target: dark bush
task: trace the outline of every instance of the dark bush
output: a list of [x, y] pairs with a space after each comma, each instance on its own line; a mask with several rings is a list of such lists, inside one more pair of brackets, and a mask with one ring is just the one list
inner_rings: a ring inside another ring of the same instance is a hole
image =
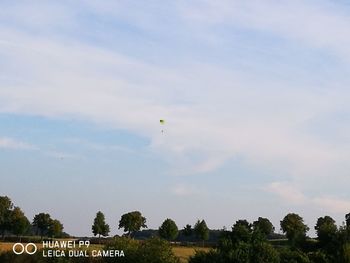
[[310, 261], [307, 255], [301, 251], [297, 250], [292, 250], [288, 248], [284, 248], [280, 250], [280, 263], [310, 263]]
[[329, 263], [331, 262], [324, 253], [320, 251], [315, 251], [317, 252], [312, 252], [308, 253], [308, 257], [309, 257], [311, 263]]

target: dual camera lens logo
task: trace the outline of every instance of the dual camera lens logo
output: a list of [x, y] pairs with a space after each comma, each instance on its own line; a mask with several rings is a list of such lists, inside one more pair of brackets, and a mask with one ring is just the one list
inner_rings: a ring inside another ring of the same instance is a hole
[[16, 255], [20, 255], [24, 253], [31, 255], [35, 254], [37, 251], [37, 246], [33, 243], [29, 243], [24, 246], [22, 243], [15, 243], [13, 246], [13, 251]]

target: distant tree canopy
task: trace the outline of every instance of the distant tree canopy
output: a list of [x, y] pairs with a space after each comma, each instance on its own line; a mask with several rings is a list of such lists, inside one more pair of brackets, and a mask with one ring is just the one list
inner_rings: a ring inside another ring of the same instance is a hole
[[122, 216], [119, 222], [119, 229], [122, 228], [125, 230], [123, 231], [128, 233], [127, 234], [129, 237], [133, 232], [138, 231], [142, 228], [147, 228], [146, 222], [146, 218], [142, 216], [142, 214], [138, 211], [132, 211], [134, 212], [130, 212], [123, 215]]
[[48, 236], [53, 237], [61, 237], [61, 236], [63, 232], [63, 224], [58, 220], [55, 219], [51, 220], [48, 231]]
[[34, 216], [32, 225], [20, 207], [14, 206], [10, 198], [6, 196], [0, 196], [0, 232], [3, 238], [5, 234], [16, 235], [21, 241], [22, 235], [27, 235], [40, 234], [41, 238], [47, 235], [51, 237], [60, 237], [64, 235], [66, 236], [69, 234], [63, 233], [63, 225], [57, 220], [52, 219], [50, 215], [46, 213], [40, 213]]
[[318, 218], [315, 228], [319, 242], [323, 246], [327, 244], [333, 240], [337, 232], [337, 227], [335, 223], [335, 220], [329, 216], [326, 216]]
[[[198, 252], [190, 258], [189, 263], [262, 263], [280, 263], [279, 253], [272, 245], [267, 242], [265, 234], [257, 227], [253, 229], [251, 224], [246, 220], [238, 220], [233, 226], [231, 231], [224, 230], [222, 237], [215, 250], [212, 250], [206, 253], [202, 252]], [[292, 263], [298, 263], [297, 261]]]
[[198, 220], [195, 225], [193, 230], [197, 238], [203, 241], [208, 240], [209, 238], [209, 229], [206, 224], [205, 220], [203, 219], [202, 221]]
[[178, 228], [175, 222], [171, 219], [166, 219], [159, 228], [158, 232], [159, 232], [160, 237], [161, 237], [168, 240], [173, 240], [177, 238], [178, 234]]
[[232, 241], [235, 243], [242, 241], [244, 242], [248, 242], [250, 239], [252, 231], [252, 225], [246, 220], [239, 220], [233, 225], [231, 234], [232, 238]]
[[288, 213], [284, 218], [280, 223], [281, 223], [281, 229], [293, 246], [294, 245], [300, 245], [300, 244], [306, 237], [306, 233], [309, 229], [307, 225], [305, 225], [302, 216], [301, 218], [298, 214], [292, 213]]
[[182, 233], [183, 235], [188, 237], [192, 235], [193, 234], [193, 230], [191, 225], [187, 224], [182, 230]]
[[41, 237], [45, 236], [54, 237], [61, 237], [63, 234], [63, 224], [58, 220], [50, 218], [52, 217], [47, 213], [40, 213], [36, 215], [35, 214], [32, 225], [36, 230], [37, 234], [40, 234]]
[[4, 236], [5, 232], [9, 230], [9, 228], [10, 230], [11, 212], [13, 208], [13, 204], [10, 198], [6, 196], [0, 196], [0, 230], [2, 237]]
[[275, 229], [273, 225], [270, 221], [269, 219], [260, 217], [259, 216], [258, 220], [253, 222], [253, 226], [254, 230], [255, 230], [259, 229], [261, 232], [267, 236], [273, 233]]
[[24, 235], [28, 231], [30, 227], [30, 223], [28, 219], [24, 214], [22, 210], [18, 207], [14, 207], [14, 208], [11, 214], [11, 227], [12, 233], [18, 236]]
[[105, 223], [105, 218], [104, 214], [100, 211], [98, 211], [94, 220], [92, 227], [92, 231], [95, 237], [97, 234], [100, 239], [101, 234], [103, 236], [108, 236], [108, 235], [110, 231], [109, 225]]
[[41, 237], [48, 235], [49, 228], [51, 224], [52, 220], [50, 215], [47, 213], [40, 213], [36, 215], [35, 214], [33, 221], [33, 225], [35, 228], [37, 232], [38, 235], [39, 233]]

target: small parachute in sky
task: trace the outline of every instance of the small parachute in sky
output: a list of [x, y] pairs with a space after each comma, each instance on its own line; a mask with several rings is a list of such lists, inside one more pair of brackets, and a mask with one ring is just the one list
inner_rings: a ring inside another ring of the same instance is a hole
[[[164, 119], [160, 119], [159, 121], [161, 125], [164, 125], [165, 124], [165, 120]], [[164, 131], [162, 128], [161, 132], [163, 133]]]

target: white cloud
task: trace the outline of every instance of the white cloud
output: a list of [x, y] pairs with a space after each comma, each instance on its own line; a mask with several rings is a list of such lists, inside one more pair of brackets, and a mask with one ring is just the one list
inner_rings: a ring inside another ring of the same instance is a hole
[[[327, 87], [321, 93], [309, 79], [293, 79], [294, 72], [287, 72], [293, 77], [285, 79], [273, 74], [268, 76], [244, 69], [232, 69], [223, 65], [204, 63], [191, 59], [180, 65], [159, 66], [140, 59], [132, 58], [117, 51], [104, 49], [66, 36], [52, 37], [54, 32], [37, 36], [4, 25], [0, 27], [1, 37], [1, 56], [6, 67], [2, 67], [0, 97], [0, 112], [41, 115], [53, 118], [72, 118], [86, 120], [115, 129], [121, 128], [152, 139], [151, 149], [173, 164], [175, 173], [186, 174], [208, 172], [215, 170], [228, 160], [238, 155], [248, 164], [263, 169], [267, 168], [283, 175], [302, 178], [309, 177], [327, 176], [338, 167], [342, 166], [338, 176], [344, 176], [349, 168], [346, 158], [350, 153], [349, 143], [332, 138], [330, 142], [326, 142], [303, 130], [304, 125], [312, 118], [336, 111], [349, 111], [348, 102], [349, 92], [345, 90], [334, 90], [332, 80], [323, 84]], [[203, 25], [197, 29], [208, 35], [216, 33], [211, 24], [235, 25], [244, 29], [251, 28], [293, 39], [312, 46], [331, 47], [338, 54], [348, 54], [348, 34], [341, 34], [348, 26], [349, 21], [333, 9], [327, 11], [323, 5], [316, 8], [313, 3], [291, 2], [285, 6], [271, 0], [266, 3], [239, 1], [204, 2], [200, 5], [196, 0], [193, 4], [181, 3], [176, 10], [183, 10], [178, 16]], [[112, 8], [101, 7], [96, 10], [115, 19], [121, 14], [122, 19], [140, 26], [137, 15], [123, 12], [123, 4], [118, 4]], [[139, 19], [146, 22], [149, 31], [158, 21], [148, 15]], [[158, 119], [166, 118], [165, 134], [160, 133]], [[69, 13], [69, 24], [77, 23], [74, 11]], [[50, 19], [49, 12], [47, 17], [41, 17], [40, 21]], [[34, 20], [32, 27], [38, 26]]]
[[181, 196], [189, 196], [198, 195], [202, 194], [202, 191], [196, 187], [188, 185], [183, 184], [179, 184], [175, 186], [171, 189], [171, 191], [174, 195]]
[[239, 27], [261, 31], [274, 34], [279, 37], [290, 39], [318, 48], [330, 49], [337, 53], [341, 59], [345, 55], [348, 60], [350, 59], [350, 39], [349, 34], [347, 34], [350, 23], [346, 9], [341, 3], [336, 4], [334, 1], [282, 1], [270, 0], [262, 2], [258, 0], [252, 1], [206, 1], [199, 3], [196, 1], [186, 3], [182, 10], [184, 17], [192, 23], [201, 23], [203, 28], [209, 25], [215, 25]]
[[[329, 172], [337, 162], [343, 160], [348, 152], [346, 145], [335, 148], [304, 133], [298, 132], [298, 126], [314, 116], [335, 108], [345, 98], [328, 92], [321, 94], [315, 93], [308, 89], [293, 89], [294, 82], [284, 82], [274, 79], [264, 80], [262, 76], [251, 79], [248, 73], [231, 71], [220, 67], [194, 63], [187, 67], [177, 68], [160, 67], [124, 56], [120, 54], [85, 45], [74, 46], [45, 40], [3, 30], [3, 34], [10, 42], [22, 43], [21, 47], [2, 44], [9, 63], [19, 65], [14, 73], [9, 66], [3, 73], [10, 80], [3, 84], [4, 88], [0, 90], [1, 111], [40, 115], [55, 118], [77, 118], [117, 128], [123, 128], [152, 139], [152, 147], [178, 163], [173, 165], [189, 164], [188, 171], [207, 172], [219, 167], [224, 161], [238, 154], [244, 155], [251, 164], [285, 169], [293, 176], [303, 176], [311, 171], [310, 175]], [[167, 122], [164, 135], [160, 133], [159, 118], [165, 118]], [[172, 103], [177, 100], [191, 101], [189, 103]], [[285, 90], [278, 90], [278, 85], [285, 85]], [[192, 156], [201, 161], [187, 161]], [[328, 101], [333, 96], [334, 102]]]
[[349, 209], [350, 211], [350, 200], [346, 200], [334, 197], [329, 197], [325, 196], [327, 197], [322, 197], [314, 198], [310, 201], [314, 204], [315, 204], [320, 207], [325, 209], [325, 210], [340, 214], [343, 214], [348, 213]]
[[37, 151], [48, 156], [61, 159], [80, 159], [83, 157], [82, 156], [75, 154], [64, 152], [48, 150], [39, 147], [39, 146], [24, 142], [13, 138], [7, 137], [0, 137], [0, 150], [1, 148], [5, 149], [18, 150]]
[[92, 142], [85, 140], [77, 138], [67, 138], [62, 140], [65, 143], [71, 144], [78, 145], [88, 148], [95, 151], [118, 151], [126, 153], [136, 153], [136, 151], [129, 147], [124, 146], [115, 144], [107, 144]]
[[39, 148], [34, 145], [23, 142], [12, 138], [6, 137], [0, 137], [0, 148], [18, 150], [36, 150]]
[[272, 182], [274, 183], [270, 183], [265, 189], [266, 191], [277, 195], [283, 199], [284, 200], [292, 204], [300, 205], [304, 205], [307, 201], [307, 199], [303, 193], [293, 186], [287, 183], [283, 182]]
[[319, 208], [319, 209], [328, 213], [334, 213], [343, 215], [349, 211], [350, 207], [350, 200], [342, 199], [337, 197], [325, 196], [313, 197], [305, 195], [297, 186], [291, 183], [283, 182], [272, 182], [263, 189], [268, 192], [276, 195], [281, 198], [289, 204], [301, 206], [315, 206]]

